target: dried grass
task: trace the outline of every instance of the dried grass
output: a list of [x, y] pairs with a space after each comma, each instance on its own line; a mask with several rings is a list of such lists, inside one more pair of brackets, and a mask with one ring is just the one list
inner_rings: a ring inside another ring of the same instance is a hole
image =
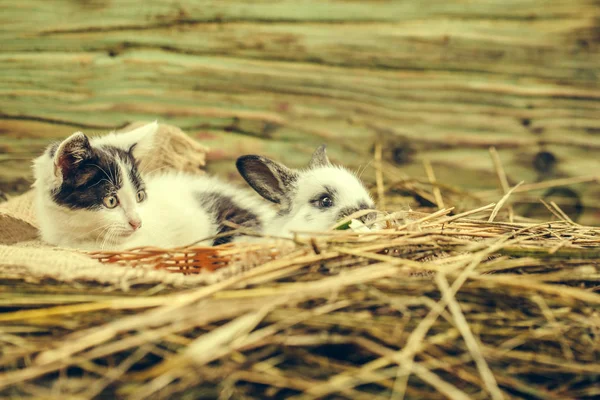
[[[371, 232], [333, 231], [298, 237], [283, 252], [278, 244], [254, 244], [207, 249], [194, 247], [167, 252], [161, 249], [140, 249], [124, 253], [97, 253], [92, 255], [105, 262], [121, 262], [126, 268], [150, 264], [179, 273], [197, 273], [202, 266], [216, 268], [234, 262], [245, 264], [254, 253], [259, 266], [210, 286], [171, 292], [164, 288], [131, 294], [121, 292], [61, 294], [46, 293], [24, 298], [2, 298], [4, 306], [13, 309], [0, 315], [1, 364], [0, 395], [7, 397], [58, 398], [193, 398], [246, 399], [250, 398], [455, 399], [591, 399], [600, 397], [600, 296], [597, 292], [600, 279], [600, 228], [582, 226], [572, 221], [556, 204], [547, 204], [552, 222], [534, 222], [504, 212], [511, 194], [524, 189], [525, 185], [508, 188], [499, 161], [495, 164], [504, 195], [497, 203], [457, 213], [440, 201], [444, 187], [437, 185], [431, 165], [425, 163], [431, 185], [439, 189], [430, 196], [441, 209], [431, 213], [396, 212], [381, 220], [387, 228]], [[379, 196], [381, 202], [391, 200], [389, 194]]]

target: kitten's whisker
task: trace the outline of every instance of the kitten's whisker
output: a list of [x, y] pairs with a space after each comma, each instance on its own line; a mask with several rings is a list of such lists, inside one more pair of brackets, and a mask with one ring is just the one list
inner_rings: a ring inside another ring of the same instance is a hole
[[143, 175], [148, 175], [154, 173], [156, 171], [162, 170], [164, 169], [171, 168], [168, 166], [163, 166], [155, 168], [150, 171], [146, 172], [146, 170], [144, 170], [140, 171], [140, 174]]
[[[116, 185], [116, 179], [115, 181], [116, 175], [113, 175], [113, 173], [110, 167], [110, 165], [108, 169], [110, 173], [110, 177], [109, 178], [113, 184], [114, 185]], [[109, 157], [113, 157], [107, 152], [109, 151], [105, 150], [104, 151]]]
[[112, 223], [107, 229], [103, 230], [101, 236], [98, 236], [97, 242], [101, 240], [99, 239], [102, 239], [101, 249], [104, 249], [106, 243], [108, 238], [109, 238], [111, 229], [112, 227]]
[[[110, 183], [115, 184], [114, 180], [111, 177], [103, 168], [96, 164], [91, 164], [89, 165], [94, 166], [101, 170], [105, 175]], [[110, 171], [110, 168], [109, 169]]]
[[112, 222], [107, 225], [105, 225], [103, 230], [98, 236], [95, 243], [99, 243], [102, 239], [101, 250], [105, 248], [107, 244], [111, 243], [118, 232], [122, 232], [126, 230], [120, 228], [120, 224]]
[[100, 180], [94, 184], [88, 187], [91, 188], [103, 182], [104, 181], [109, 182], [107, 183], [111, 184], [113, 183], [108, 180], [109, 179], [104, 178]]
[[[89, 231], [84, 232], [83, 234], [79, 235], [74, 238], [76, 240], [84, 236], [89, 235], [92, 233], [101, 229], [104, 229], [112, 225], [114, 223], [111, 223], [113, 222], [109, 223], [93, 229]], [[101, 231], [100, 235], [102, 233]]]
[[108, 228], [103, 240], [101, 246], [100, 245], [101, 250], [104, 250], [106, 246], [106, 244], [110, 241], [108, 240], [112, 240], [111, 235], [112, 237], [113, 232], [112, 230], [114, 226], [114, 224], [111, 224]]

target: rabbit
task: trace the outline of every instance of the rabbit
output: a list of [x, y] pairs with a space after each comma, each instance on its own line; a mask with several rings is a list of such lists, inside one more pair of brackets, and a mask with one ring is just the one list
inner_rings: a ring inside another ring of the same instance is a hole
[[[246, 182], [263, 198], [277, 205], [279, 209], [273, 218], [266, 225], [263, 234], [290, 237], [299, 232], [312, 232], [329, 230], [340, 220], [360, 210], [376, 210], [375, 205], [370, 194], [357, 176], [343, 167], [331, 164], [326, 152], [326, 145], [321, 145], [314, 152], [307, 168], [298, 170], [289, 168], [282, 164], [265, 157], [257, 155], [245, 155], [238, 158], [236, 162], [237, 169]], [[367, 223], [374, 220], [377, 214], [373, 211], [359, 218], [363, 222]]]

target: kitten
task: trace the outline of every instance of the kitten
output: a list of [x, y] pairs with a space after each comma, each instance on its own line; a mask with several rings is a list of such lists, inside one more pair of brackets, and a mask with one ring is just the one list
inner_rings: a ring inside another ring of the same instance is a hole
[[272, 217], [273, 211], [258, 199], [249, 196], [235, 187], [215, 178], [174, 172], [144, 177], [138, 169], [138, 159], [149, 150], [158, 125], [155, 121], [126, 134], [113, 134], [91, 139], [79, 131], [62, 142], [52, 145], [34, 163], [36, 209], [42, 239], [50, 244], [87, 250], [119, 250], [143, 246], [168, 247], [184, 246], [197, 242], [206, 245], [228, 243], [236, 238], [232, 235], [209, 240], [207, 238], [233, 231], [230, 222], [259, 232]]

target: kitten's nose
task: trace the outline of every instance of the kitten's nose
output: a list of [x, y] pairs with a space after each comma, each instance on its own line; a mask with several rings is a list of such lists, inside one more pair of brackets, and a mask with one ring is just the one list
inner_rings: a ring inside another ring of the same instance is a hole
[[134, 231], [140, 228], [142, 224], [141, 220], [135, 220], [131, 219], [133, 220], [129, 220], [129, 224], [132, 228]]

